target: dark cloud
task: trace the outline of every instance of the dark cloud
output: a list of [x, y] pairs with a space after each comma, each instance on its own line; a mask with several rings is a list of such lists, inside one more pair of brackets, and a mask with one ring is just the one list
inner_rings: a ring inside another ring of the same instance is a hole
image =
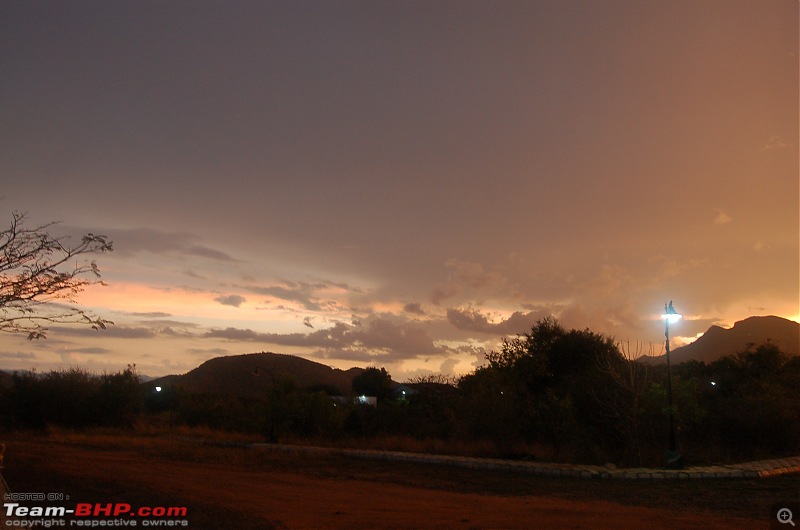
[[158, 254], [180, 254], [201, 257], [216, 261], [229, 262], [239, 261], [224, 252], [195, 243], [201, 238], [193, 234], [182, 232], [169, 232], [148, 228], [139, 228], [137, 229], [121, 229], [108, 231], [108, 236], [114, 243], [114, 253], [123, 256], [128, 256], [143, 252]]
[[130, 316], [144, 318], [159, 318], [157, 319], [166, 318], [172, 316], [171, 314], [162, 312], [124, 312], [123, 314]]
[[238, 307], [247, 300], [244, 297], [239, 295], [222, 295], [213, 299], [223, 305]]
[[99, 338], [144, 339], [156, 337], [156, 332], [151, 329], [143, 327], [131, 327], [111, 325], [104, 330], [96, 330], [84, 327], [61, 327], [51, 328], [52, 335], [65, 335], [69, 336]]
[[140, 324], [157, 330], [160, 329], [167, 328], [190, 329], [199, 327], [199, 324], [176, 320], [165, 319], [163, 320], [140, 321]]
[[374, 319], [358, 327], [339, 322], [330, 328], [317, 330], [308, 334], [298, 333], [283, 334], [273, 333], [261, 333], [248, 329], [229, 328], [211, 330], [202, 335], [207, 338], [217, 338], [235, 341], [254, 342], [292, 347], [301, 347], [319, 350], [327, 357], [337, 352], [348, 352], [352, 354], [385, 355], [395, 360], [420, 356], [444, 353], [444, 349], [436, 345], [426, 330], [421, 327], [406, 323], [398, 325], [384, 319]]
[[93, 355], [101, 355], [111, 353], [114, 351], [106, 348], [96, 347], [85, 347], [83, 348], [72, 348], [68, 351], [71, 353], [79, 353]]
[[33, 361], [37, 359], [36, 355], [32, 353], [12, 352], [0, 352], [0, 359], [12, 361]]
[[425, 315], [425, 312], [422, 307], [420, 303], [405, 303], [403, 310], [407, 313], [418, 315]]
[[333, 289], [353, 293], [362, 292], [359, 288], [353, 287], [345, 283], [329, 282], [320, 282], [312, 283], [296, 281], [287, 281], [283, 280], [276, 285], [268, 286], [246, 285], [240, 287], [256, 294], [264, 295], [299, 304], [309, 311], [320, 311], [338, 308], [339, 304], [334, 300], [325, 297], [324, 291]]
[[211, 348], [207, 349], [195, 348], [190, 348], [186, 350], [186, 352], [193, 355], [208, 356], [224, 356], [229, 354], [231, 352], [229, 350], [221, 348]]
[[[159, 336], [172, 338], [181, 337], [194, 337], [195, 335], [185, 330], [185, 328], [197, 327], [193, 324], [187, 324], [179, 322], [163, 321], [161, 322], [146, 322], [144, 326], [128, 326], [110, 325], [104, 330], [96, 330], [85, 327], [59, 327], [50, 329], [54, 336], [68, 336], [104, 339], [108, 338], [121, 339], [151, 339]], [[172, 322], [169, 326], [165, 324]]]
[[319, 311], [323, 308], [317, 301], [313, 299], [313, 290], [305, 284], [302, 286], [293, 288], [281, 286], [261, 287], [246, 287], [250, 291], [259, 294], [271, 296], [282, 300], [299, 303], [306, 309], [310, 311]]
[[529, 331], [534, 323], [545, 315], [538, 311], [534, 311], [526, 313], [516, 312], [506, 319], [498, 322], [492, 322], [489, 317], [477, 310], [471, 309], [447, 309], [447, 319], [452, 325], [461, 330], [501, 336], [505, 335], [520, 334]]

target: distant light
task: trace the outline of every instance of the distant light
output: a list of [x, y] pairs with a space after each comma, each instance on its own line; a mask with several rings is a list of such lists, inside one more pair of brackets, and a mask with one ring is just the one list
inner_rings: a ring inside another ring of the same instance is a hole
[[403, 389], [402, 394], [405, 395], [406, 393], [405, 389], [404, 391]]
[[712, 386], [716, 386], [717, 383], [715, 381], [711, 381], [710, 383]]
[[162, 391], [162, 387], [160, 386], [156, 386], [155, 389], [156, 392], [160, 392]]

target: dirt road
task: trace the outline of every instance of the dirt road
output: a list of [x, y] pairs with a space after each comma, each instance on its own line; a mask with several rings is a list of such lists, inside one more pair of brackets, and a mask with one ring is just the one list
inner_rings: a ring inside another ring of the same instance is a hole
[[[202, 461], [185, 460], [175, 454], [155, 455], [153, 450], [106, 449], [46, 441], [38, 442], [29, 440], [14, 447], [13, 460], [17, 466], [11, 476], [30, 491], [62, 491], [78, 502], [119, 502], [188, 507], [188, 520], [192, 528], [583, 528], [739, 528], [769, 525], [767, 521], [729, 517], [720, 514], [627, 505], [606, 500], [573, 500], [538, 494], [513, 496], [444, 490], [440, 488], [379, 482], [380, 478], [362, 479], [358, 473], [350, 477], [340, 465], [324, 472], [291, 471], [285, 461], [274, 465], [264, 458], [249, 465], [241, 451], [236, 452], [228, 459], [225, 452], [214, 450], [197, 457]], [[10, 474], [5, 472], [13, 490], [22, 491], [13, 485]]]

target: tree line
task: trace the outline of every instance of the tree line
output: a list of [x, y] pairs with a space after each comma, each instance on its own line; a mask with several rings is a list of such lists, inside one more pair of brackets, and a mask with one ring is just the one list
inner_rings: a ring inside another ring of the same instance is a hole
[[[17, 371], [0, 391], [0, 428], [43, 428], [50, 424], [79, 428], [98, 426], [132, 427], [138, 420], [168, 417], [169, 425], [184, 424], [262, 434], [269, 441], [298, 437], [335, 441], [344, 437], [363, 438], [391, 435], [458, 443], [473, 440], [486, 442], [492, 456], [530, 456], [537, 452], [555, 460], [598, 463], [613, 462], [636, 464], [660, 462], [670, 415], [676, 420], [680, 448], [684, 453], [726, 459], [782, 455], [800, 448], [800, 357], [787, 355], [774, 344], [750, 345], [713, 363], [689, 362], [674, 366], [672, 381], [673, 406], [667, 407], [667, 369], [642, 362], [639, 348], [587, 330], [565, 330], [553, 317], [538, 321], [529, 332], [503, 341], [500, 350], [486, 355], [487, 365], [453, 381], [442, 376], [417, 381], [406, 395], [396, 393], [390, 376], [384, 368], [371, 367], [353, 381], [353, 394], [379, 397], [377, 407], [354, 400], [334, 400], [335, 391], [324, 388], [301, 389], [290, 375], [278, 374], [266, 382], [261, 396], [253, 398], [192, 393], [179, 387], [156, 392], [142, 384], [133, 365], [116, 374], [93, 375], [77, 368], [41, 374]], [[49, 324], [84, 324], [100, 330], [113, 323], [75, 306], [75, 295], [90, 285], [102, 283], [97, 265], [82, 258], [112, 251], [114, 245], [106, 236], [88, 233], [76, 245], [48, 233], [55, 223], [27, 227], [27, 214], [14, 212], [9, 227], [0, 231], [0, 332], [27, 334], [30, 340], [44, 338]]]
[[0, 397], [2, 401], [0, 420], [5, 428], [41, 428], [49, 424], [80, 428], [95, 426], [131, 427], [138, 421], [168, 420], [169, 425], [188, 425], [257, 434], [272, 442], [303, 438], [327, 443], [390, 436], [452, 443], [482, 442], [486, 456], [550, 459], [555, 461], [639, 465], [661, 464], [668, 437], [669, 414], [675, 418], [679, 444], [688, 461], [731, 460], [786, 455], [800, 448], [800, 357], [785, 354], [774, 344], [751, 345], [710, 364], [692, 360], [672, 367], [673, 408], [667, 406], [667, 368], [643, 362], [640, 349], [615, 342], [612, 338], [586, 330], [566, 330], [552, 317], [537, 322], [529, 332], [503, 341], [500, 349], [486, 355], [487, 364], [456, 380], [443, 377], [420, 378], [400, 388], [409, 390], [403, 395], [384, 368], [371, 367], [353, 380], [353, 395], [378, 396], [377, 406], [335, 397], [336, 390], [323, 387], [301, 389], [289, 374], [277, 374], [265, 382], [261, 396], [196, 394], [178, 386], [156, 390], [140, 382], [133, 365], [118, 374], [92, 375], [77, 369], [39, 374], [31, 372], [15, 373]]

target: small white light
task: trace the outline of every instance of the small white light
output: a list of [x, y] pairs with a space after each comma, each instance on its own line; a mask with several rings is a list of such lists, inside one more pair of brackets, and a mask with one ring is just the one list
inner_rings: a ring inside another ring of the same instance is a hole
[[162, 391], [162, 387], [160, 386], [156, 386], [155, 389], [156, 392], [160, 392]]
[[716, 386], [716, 382], [715, 381], [711, 381], [710, 383], [712, 386]]

